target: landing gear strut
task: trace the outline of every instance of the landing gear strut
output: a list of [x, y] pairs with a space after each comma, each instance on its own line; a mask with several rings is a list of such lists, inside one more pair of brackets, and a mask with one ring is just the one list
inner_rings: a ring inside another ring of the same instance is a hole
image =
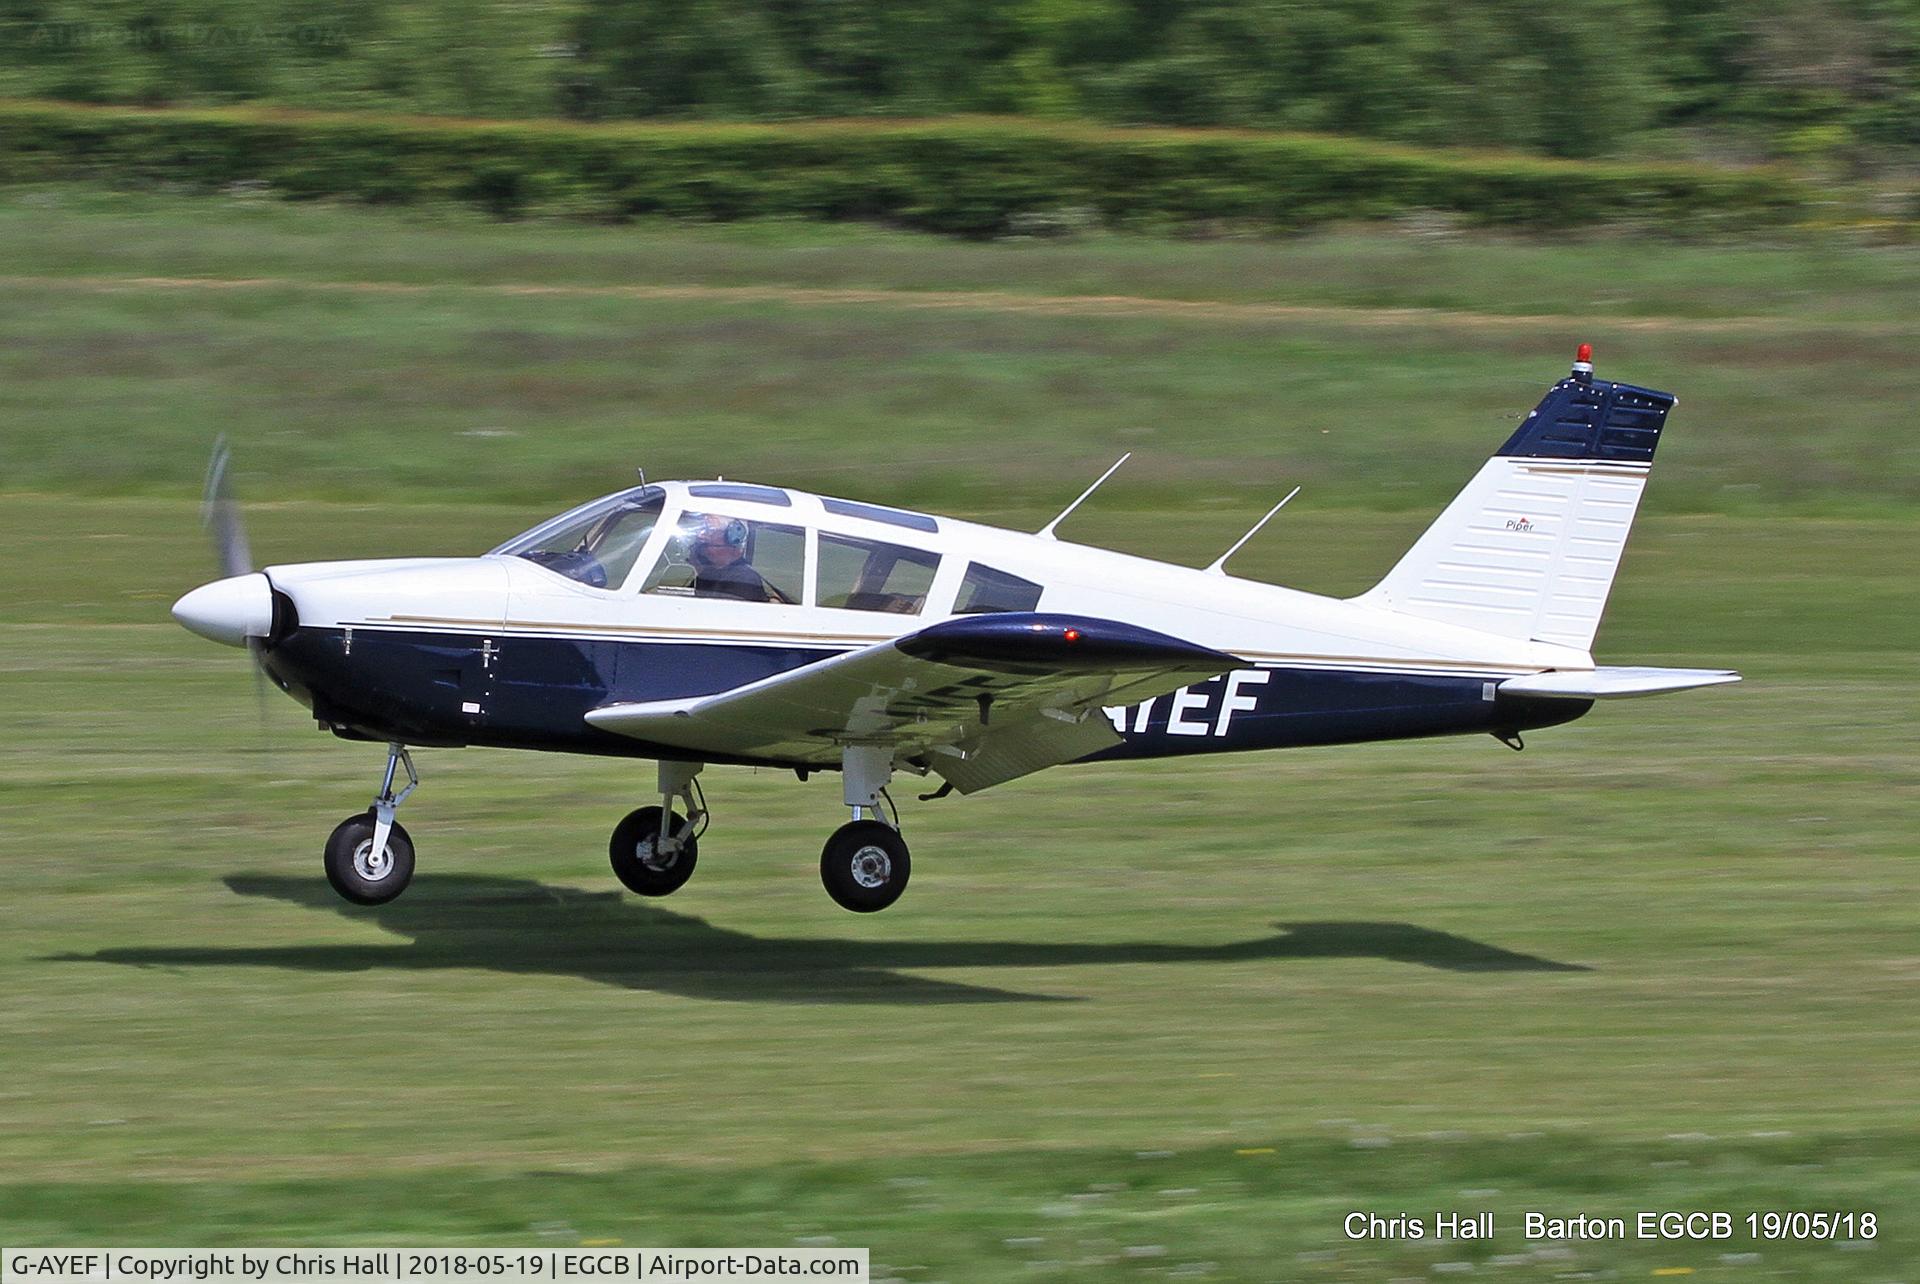
[[883, 746], [847, 746], [842, 755], [844, 796], [854, 818], [828, 838], [821, 856], [821, 878], [830, 897], [843, 908], [860, 913], [872, 913], [891, 906], [905, 890], [910, 874], [909, 850], [895, 823], [882, 819], [881, 801], [892, 773], [891, 749]]
[[[697, 838], [708, 817], [696, 779], [703, 763], [659, 762], [658, 787], [662, 805], [642, 807], [630, 813], [616, 826], [610, 841], [610, 864], [622, 884], [637, 894], [654, 897], [669, 895], [684, 885], [693, 874], [697, 859]], [[676, 797], [682, 800], [687, 814], [684, 818], [672, 811]]]
[[[367, 812], [357, 813], [341, 822], [328, 838], [324, 852], [324, 868], [329, 883], [340, 896], [353, 903], [368, 906], [388, 903], [408, 888], [414, 869], [414, 849], [407, 831], [395, 821], [395, 810], [418, 787], [419, 779], [406, 747], [397, 743], [390, 744], [380, 792]], [[398, 767], [404, 766], [409, 782], [396, 796], [392, 787]]]

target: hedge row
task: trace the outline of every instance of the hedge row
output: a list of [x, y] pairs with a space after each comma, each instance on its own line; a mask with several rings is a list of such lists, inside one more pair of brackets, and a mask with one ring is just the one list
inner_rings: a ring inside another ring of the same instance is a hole
[[1795, 182], [1776, 173], [1617, 163], [1579, 163], [1500, 154], [1427, 151], [1340, 138], [1247, 132], [1104, 128], [976, 118], [913, 122], [810, 122], [787, 124], [582, 124], [293, 113], [251, 109], [151, 110], [0, 101], [0, 182], [88, 177], [118, 183], [168, 183], [210, 188], [253, 182], [293, 198], [333, 197], [387, 203], [463, 202], [506, 216], [547, 213], [607, 219], [652, 214], [724, 220], [763, 216], [882, 220], [941, 232], [989, 236], [1065, 214], [1114, 226], [1145, 228], [1214, 221], [1275, 230], [1433, 209], [1488, 225], [1536, 228], [1624, 222], [1677, 231], [1776, 225], [1802, 217], [1809, 197]]

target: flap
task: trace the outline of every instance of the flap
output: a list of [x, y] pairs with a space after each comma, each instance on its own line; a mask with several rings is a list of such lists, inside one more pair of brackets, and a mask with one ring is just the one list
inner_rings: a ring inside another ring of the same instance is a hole
[[1110, 720], [1096, 709], [1074, 715], [1049, 711], [1041, 717], [1021, 719], [1014, 726], [980, 734], [976, 745], [962, 756], [957, 750], [930, 754], [931, 768], [954, 785], [961, 794], [971, 794], [1054, 765], [1074, 761], [1123, 742]]

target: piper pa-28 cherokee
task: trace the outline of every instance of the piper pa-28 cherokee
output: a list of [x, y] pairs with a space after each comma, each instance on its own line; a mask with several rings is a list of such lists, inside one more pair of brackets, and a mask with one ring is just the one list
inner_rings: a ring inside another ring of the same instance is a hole
[[820, 875], [838, 905], [867, 913], [892, 905], [909, 881], [909, 855], [887, 787], [896, 771], [942, 777], [939, 793], [971, 794], [1058, 764], [1486, 732], [1518, 748], [1522, 732], [1573, 720], [1602, 700], [1735, 682], [1733, 671], [1595, 666], [1590, 649], [1674, 396], [1595, 378], [1585, 344], [1577, 361], [1388, 575], [1366, 594], [1344, 601], [1229, 576], [1222, 558], [1200, 570], [1061, 541], [1052, 523], [1035, 535], [764, 485], [722, 481], [642, 484], [573, 509], [478, 557], [309, 563], [251, 571], [219, 452], [210, 482], [209, 518], [227, 577], [182, 596], [172, 614], [203, 637], [248, 648], [268, 677], [338, 736], [389, 745], [382, 786], [370, 809], [342, 821], [326, 842], [324, 868], [335, 890], [356, 904], [386, 903], [409, 884], [415, 849], [394, 811], [418, 783], [408, 747], [485, 745], [657, 759], [659, 804], [632, 811], [611, 835], [612, 868], [631, 891], [665, 896], [688, 881], [709, 815], [697, 777], [710, 762], [840, 772], [851, 819], [826, 841]]

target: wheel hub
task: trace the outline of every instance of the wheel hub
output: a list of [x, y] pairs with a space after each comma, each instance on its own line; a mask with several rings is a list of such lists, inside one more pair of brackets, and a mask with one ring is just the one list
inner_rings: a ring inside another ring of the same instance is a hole
[[666, 853], [660, 850], [661, 837], [656, 833], [636, 844], [636, 857], [642, 865], [656, 872], [663, 872], [673, 867], [677, 862], [680, 853], [678, 849]]
[[377, 855], [373, 850], [371, 837], [358, 843], [354, 853], [353, 864], [356, 874], [370, 882], [381, 881], [392, 873], [394, 866], [389, 846], [384, 846]]
[[892, 868], [891, 858], [884, 849], [876, 845], [869, 845], [861, 848], [853, 855], [850, 868], [851, 875], [855, 882], [863, 888], [872, 889], [881, 887], [890, 879]]

